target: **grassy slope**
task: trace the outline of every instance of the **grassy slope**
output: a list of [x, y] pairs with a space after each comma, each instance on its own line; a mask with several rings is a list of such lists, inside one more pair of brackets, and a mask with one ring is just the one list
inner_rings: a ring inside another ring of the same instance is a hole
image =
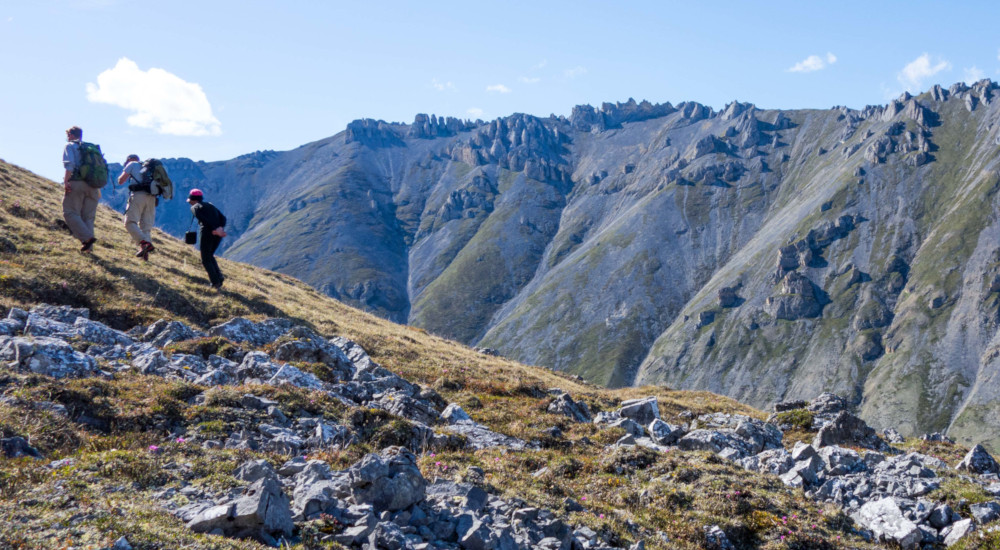
[[[547, 440], [541, 431], [557, 424], [576, 445], [554, 444], [540, 452], [453, 451], [420, 458], [425, 477], [464, 477], [467, 466], [478, 465], [486, 472], [486, 482], [502, 495], [559, 510], [566, 496], [582, 501], [588, 510], [569, 514], [571, 520], [614, 535], [623, 544], [644, 537], [648, 548], [700, 548], [703, 525], [718, 523], [744, 548], [865, 548], [836, 511], [821, 509], [774, 478], [737, 470], [706, 453], [669, 453], [657, 456], [641, 449], [605, 452], [602, 447], [622, 434], [547, 414], [545, 388], [561, 386], [596, 410], [612, 410], [622, 399], [657, 394], [664, 418], [677, 423], [682, 410], [740, 412], [761, 418], [761, 413], [721, 396], [700, 392], [675, 392], [659, 386], [606, 391], [550, 371], [482, 355], [455, 343], [351, 309], [286, 276], [223, 260], [220, 264], [228, 279], [223, 293], [210, 292], [195, 250], [160, 232], [154, 238], [158, 249], [147, 264], [136, 259], [118, 214], [102, 207], [98, 215], [96, 252], [86, 257], [61, 225], [61, 186], [0, 161], [0, 305], [3, 310], [45, 302], [90, 307], [91, 317], [120, 329], [166, 317], [204, 328], [234, 316], [286, 316], [308, 324], [326, 336], [343, 335], [361, 343], [378, 362], [412, 380], [434, 387], [448, 400], [461, 403], [479, 421], [496, 430], [528, 439]], [[0, 548], [99, 548], [125, 534], [135, 548], [261, 548], [255, 543], [192, 534], [153, 503], [152, 494], [183, 483], [217, 489], [239, 485], [229, 474], [243, 459], [263, 457], [280, 464], [285, 457], [241, 451], [210, 451], [190, 442], [175, 442], [167, 429], [179, 426], [210, 436], [259, 419], [232, 404], [246, 391], [276, 399], [287, 413], [302, 409], [353, 425], [365, 439], [350, 449], [317, 455], [341, 469], [367, 452], [391, 443], [402, 421], [371, 410], [349, 410], [331, 400], [295, 389], [266, 387], [206, 388], [161, 378], [127, 374], [110, 381], [84, 380], [61, 382], [0, 370], [0, 394], [20, 401], [0, 404], [0, 436], [24, 435], [48, 457], [46, 461], [0, 459], [0, 525], [19, 525], [17, 530], [0, 529]], [[110, 422], [107, 431], [92, 430], [30, 405], [44, 399]], [[75, 464], [51, 471], [42, 465], [61, 457], [75, 458]], [[187, 398], [208, 389], [205, 405], [188, 405]], [[158, 455], [145, 450], [151, 443], [162, 446]], [[669, 544], [654, 536], [656, 530], [668, 534]], [[187, 473], [165, 466], [184, 463]], [[544, 466], [550, 467], [545, 475], [530, 475]]]

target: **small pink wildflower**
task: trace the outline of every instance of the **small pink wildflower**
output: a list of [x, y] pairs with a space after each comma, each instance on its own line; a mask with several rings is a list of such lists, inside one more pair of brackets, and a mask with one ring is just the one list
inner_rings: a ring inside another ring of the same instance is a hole
[[148, 448], [149, 451], [155, 453], [159, 451], [159, 447], [156, 445], [150, 445]]
[[178, 437], [176, 440], [177, 443], [185, 443], [186, 441], [186, 439], [182, 437]]
[[581, 496], [581, 501], [586, 501], [587, 499], [586, 495], [585, 497], [584, 495], [582, 498]]

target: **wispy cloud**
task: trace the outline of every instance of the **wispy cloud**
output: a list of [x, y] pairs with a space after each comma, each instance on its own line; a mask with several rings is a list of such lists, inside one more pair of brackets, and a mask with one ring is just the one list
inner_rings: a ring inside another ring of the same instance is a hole
[[587, 68], [582, 66], [578, 66], [564, 71], [564, 76], [568, 78], [575, 78], [583, 75], [588, 72]]
[[907, 91], [914, 92], [920, 91], [923, 87], [925, 81], [929, 78], [943, 71], [951, 69], [951, 64], [946, 60], [939, 58], [937, 62], [933, 63], [929, 55], [925, 53], [906, 65], [897, 75], [897, 79]]
[[480, 108], [476, 107], [471, 107], [467, 110], [467, 114], [468, 114], [476, 118], [481, 118], [484, 114], [484, 110]]
[[986, 77], [985, 72], [981, 70], [978, 67], [974, 66], [972, 67], [963, 69], [964, 72], [963, 81], [968, 84], [972, 84]]
[[96, 103], [111, 104], [133, 112], [126, 120], [129, 125], [142, 128], [149, 128], [163, 134], [190, 136], [221, 135], [221, 123], [214, 115], [207, 97], [199, 84], [187, 82], [179, 77], [162, 69], [152, 68], [147, 71], [140, 70], [136, 63], [127, 58], [121, 58], [114, 67], [99, 74], [96, 83], [86, 83], [87, 100]]
[[533, 70], [539, 70], [546, 67], [547, 65], [547, 60], [544, 60], [544, 59], [532, 67]]
[[828, 52], [824, 57], [817, 55], [811, 55], [786, 70], [789, 72], [811, 72], [821, 70], [837, 62], [837, 57], [833, 54]]
[[504, 94], [510, 93], [512, 90], [506, 86], [502, 84], [496, 84], [492, 85], [488, 85], [486, 88], [486, 92], [492, 92]]
[[518, 80], [523, 83], [529, 84], [533, 84], [537, 83], [541, 81], [541, 77], [531, 77], [521, 76]]
[[431, 82], [431, 86], [438, 91], [444, 91], [455, 90], [454, 84], [450, 81], [445, 82], [441, 82], [435, 78]]

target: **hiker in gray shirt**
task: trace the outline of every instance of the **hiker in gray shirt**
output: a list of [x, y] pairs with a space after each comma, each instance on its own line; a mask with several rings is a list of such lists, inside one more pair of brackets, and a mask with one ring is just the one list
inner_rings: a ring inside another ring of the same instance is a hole
[[151, 232], [155, 222], [156, 197], [151, 194], [151, 189], [149, 184], [142, 185], [142, 164], [137, 154], [132, 154], [127, 157], [125, 166], [117, 181], [119, 185], [127, 183], [130, 193], [124, 217], [125, 226], [133, 241], [139, 248], [135, 256], [148, 262], [149, 253], [155, 250], [152, 241]]
[[94, 225], [98, 205], [101, 195], [100, 189], [92, 187], [79, 178], [78, 171], [81, 165], [80, 145], [82, 138], [82, 129], [76, 126], [66, 130], [67, 142], [63, 154], [63, 162], [65, 170], [64, 179], [65, 196], [63, 202], [63, 209], [64, 219], [71, 232], [82, 244], [80, 251], [86, 253], [91, 251], [96, 240], [94, 236]]

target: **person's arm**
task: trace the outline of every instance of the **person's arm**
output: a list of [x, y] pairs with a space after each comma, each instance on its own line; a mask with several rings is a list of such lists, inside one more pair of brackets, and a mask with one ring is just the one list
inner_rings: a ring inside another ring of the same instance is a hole
[[130, 172], [131, 166], [134, 161], [128, 163], [123, 169], [122, 173], [118, 178], [117, 183], [121, 186], [127, 179], [132, 176]]
[[69, 183], [77, 166], [75, 153], [72, 142], [67, 144], [64, 148], [63, 161], [65, 171], [64, 176], [64, 188], [68, 194], [71, 190]]

